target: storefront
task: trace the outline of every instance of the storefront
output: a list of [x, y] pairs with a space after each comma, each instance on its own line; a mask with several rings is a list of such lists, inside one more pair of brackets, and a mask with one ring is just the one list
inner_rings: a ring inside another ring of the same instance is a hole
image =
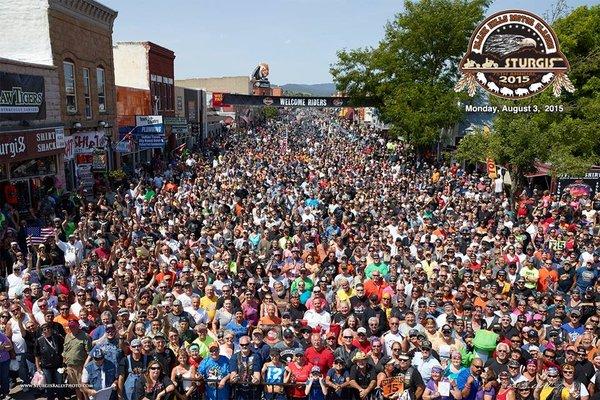
[[64, 132], [62, 126], [3, 132], [0, 135], [0, 203], [3, 205], [7, 203], [13, 206], [23, 215], [28, 213], [31, 207], [36, 208], [45, 195], [57, 187], [64, 186], [64, 172], [61, 166], [65, 144]]

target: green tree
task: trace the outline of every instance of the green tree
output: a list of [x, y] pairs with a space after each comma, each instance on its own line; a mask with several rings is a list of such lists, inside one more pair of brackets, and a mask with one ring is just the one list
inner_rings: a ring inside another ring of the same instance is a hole
[[576, 89], [575, 93], [562, 92], [559, 99], [552, 95], [552, 88], [533, 98], [512, 101], [492, 99], [493, 103], [500, 107], [504, 105], [535, 106], [541, 112], [516, 114], [500, 113], [494, 121], [492, 132], [488, 135], [478, 132], [463, 139], [459, 145], [457, 156], [461, 159], [471, 161], [482, 161], [485, 155], [493, 156], [499, 164], [510, 165], [518, 178], [532, 169], [534, 161], [551, 162], [554, 175], [565, 173], [576, 175], [584, 173], [593, 164], [600, 160], [600, 120], [598, 116], [600, 112], [600, 5], [589, 7], [579, 7], [567, 15], [556, 20], [554, 26], [562, 51], [570, 62], [571, 70], [568, 74]]
[[270, 106], [265, 107], [261, 108], [261, 113], [263, 117], [267, 120], [276, 118], [279, 114], [279, 112], [278, 108]]
[[453, 87], [457, 77], [458, 64], [468, 45], [469, 39], [478, 22], [482, 20], [490, 0], [427, 0], [415, 1], [405, 0], [404, 12], [398, 13], [393, 20], [386, 25], [384, 38], [374, 47], [338, 51], [338, 61], [330, 68], [338, 89], [355, 99], [369, 97], [379, 103], [382, 119], [392, 125], [392, 132], [405, 138], [418, 146], [428, 146], [439, 140], [439, 132], [443, 128], [452, 126], [463, 118], [463, 112], [457, 104], [464, 95], [455, 93]]

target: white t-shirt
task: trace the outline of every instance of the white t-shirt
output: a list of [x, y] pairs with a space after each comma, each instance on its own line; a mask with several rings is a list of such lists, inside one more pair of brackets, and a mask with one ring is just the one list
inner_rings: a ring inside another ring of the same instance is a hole
[[307, 321], [308, 325], [312, 328], [319, 326], [324, 330], [328, 330], [330, 326], [331, 322], [331, 316], [329, 312], [323, 310], [319, 313], [312, 309], [305, 312], [303, 319]]

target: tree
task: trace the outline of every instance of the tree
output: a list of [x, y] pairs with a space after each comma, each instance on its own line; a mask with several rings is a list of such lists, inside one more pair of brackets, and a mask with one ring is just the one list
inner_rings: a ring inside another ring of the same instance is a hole
[[263, 117], [267, 120], [271, 119], [275, 119], [279, 114], [279, 110], [275, 107], [270, 106], [266, 106], [266, 107], [261, 108], [261, 113]]
[[487, 156], [493, 157], [498, 163], [511, 166], [518, 178], [533, 168], [534, 161], [551, 162], [553, 175], [564, 174], [580, 175], [587, 171], [591, 165], [600, 161], [600, 121], [598, 117], [600, 113], [600, 6], [577, 8], [568, 15], [556, 20], [554, 26], [561, 48], [571, 65], [570, 78], [576, 88], [574, 93], [562, 92], [560, 99], [553, 96], [550, 89], [532, 98], [512, 101], [492, 99], [492, 103], [497, 106], [512, 105], [537, 107], [539, 113], [522, 113], [518, 114], [500, 113], [494, 121], [492, 132], [488, 135], [478, 132], [463, 139], [459, 145], [457, 155], [460, 159], [471, 161], [481, 161]]
[[465, 95], [454, 93], [453, 86], [457, 76], [458, 64], [468, 45], [469, 39], [478, 22], [482, 20], [490, 0], [427, 0], [415, 1], [405, 0], [404, 5], [405, 11], [396, 15], [394, 19], [386, 25], [384, 37], [376, 47], [338, 51], [338, 61], [330, 68], [338, 89], [355, 99], [368, 97], [379, 102], [382, 120], [392, 125], [392, 133], [403, 137], [421, 147], [428, 146], [439, 140], [441, 128], [450, 127], [462, 119], [464, 111], [459, 108], [459, 101]]

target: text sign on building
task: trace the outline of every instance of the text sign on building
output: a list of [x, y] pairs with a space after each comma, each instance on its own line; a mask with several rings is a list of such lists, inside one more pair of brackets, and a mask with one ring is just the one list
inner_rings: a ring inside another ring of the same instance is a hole
[[137, 140], [139, 149], [142, 150], [157, 148], [163, 148], [165, 144], [165, 137], [163, 121], [163, 116], [136, 116], [136, 126], [133, 132], [135, 137]]
[[10, 162], [42, 157], [61, 153], [62, 150], [57, 143], [57, 137], [56, 130], [62, 130], [62, 127], [53, 127], [49, 128], [35, 129], [25, 131], [13, 132], [5, 132], [0, 135], [0, 159]]
[[15, 120], [19, 121], [26, 120], [38, 120], [46, 118], [44, 77], [40, 76], [29, 75], [0, 72], [0, 121], [5, 120]]

